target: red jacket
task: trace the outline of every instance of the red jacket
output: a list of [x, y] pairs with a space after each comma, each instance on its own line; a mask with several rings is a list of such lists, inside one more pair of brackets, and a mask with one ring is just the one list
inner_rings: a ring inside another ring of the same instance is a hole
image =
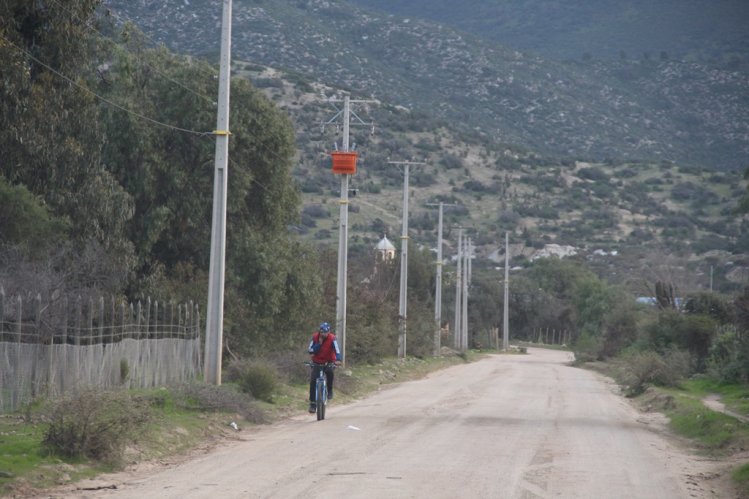
[[342, 361], [341, 352], [337, 342], [336, 337], [333, 333], [329, 333], [323, 341], [320, 332], [314, 332], [307, 351], [312, 355], [312, 361], [319, 364], [324, 364], [328, 362]]

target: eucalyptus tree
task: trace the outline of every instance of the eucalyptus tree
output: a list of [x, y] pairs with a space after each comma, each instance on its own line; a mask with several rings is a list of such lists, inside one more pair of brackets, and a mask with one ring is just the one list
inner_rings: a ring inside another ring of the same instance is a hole
[[[133, 26], [124, 26], [119, 43], [108, 48], [100, 58], [107, 61], [105, 72], [101, 73], [96, 89], [119, 106], [101, 108], [106, 139], [104, 150], [108, 168], [134, 200], [134, 216], [128, 226], [128, 235], [136, 248], [140, 279], [132, 283], [131, 293], [173, 285], [176, 278], [205, 276], [209, 263], [213, 178], [214, 141], [211, 132], [215, 117], [215, 68], [205, 62], [176, 55], [163, 48], [149, 49]], [[321, 287], [314, 250], [294, 240], [287, 228], [299, 220], [300, 194], [291, 176], [295, 151], [293, 130], [288, 117], [243, 78], [232, 78], [231, 131], [228, 172], [226, 309], [225, 338], [235, 354], [264, 353], [270, 344], [292, 346], [317, 320], [315, 314], [320, 306]]]
[[83, 82], [90, 65], [93, 40], [89, 35], [89, 26], [94, 20], [95, 9], [99, 2], [95, 0], [81, 0], [74, 2], [7, 0], [0, 3], [0, 78], [0, 149], [3, 153], [0, 172], [11, 185], [24, 185], [30, 192], [43, 198], [54, 214], [68, 217], [71, 222], [70, 236], [80, 241], [95, 239], [105, 245], [111, 253], [118, 255], [123, 266], [129, 263], [130, 246], [124, 237], [124, 225], [132, 214], [132, 205], [129, 197], [104, 167], [101, 152], [101, 131], [98, 124], [99, 103]]

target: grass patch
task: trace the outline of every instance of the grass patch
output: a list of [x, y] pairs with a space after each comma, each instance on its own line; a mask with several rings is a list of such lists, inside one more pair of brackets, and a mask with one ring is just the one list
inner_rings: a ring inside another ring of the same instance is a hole
[[734, 481], [743, 495], [743, 497], [749, 497], [749, 462], [738, 468], [732, 473], [732, 477]]
[[28, 420], [18, 415], [2, 415], [0, 419], [0, 495], [24, 496], [27, 489], [45, 487], [90, 477], [109, 470], [109, 466], [90, 463], [77, 459], [67, 459], [56, 457], [43, 450], [42, 444], [47, 424]]
[[695, 378], [682, 383], [682, 387], [688, 392], [703, 397], [709, 394], [718, 394], [722, 403], [729, 409], [742, 415], [749, 416], [749, 385], [735, 384], [722, 384], [714, 380], [707, 378]]
[[742, 423], [734, 418], [721, 413], [710, 410], [702, 402], [684, 394], [675, 393], [675, 406], [666, 412], [671, 422], [671, 427], [679, 434], [695, 441], [703, 449], [712, 453], [716, 452], [733, 450], [749, 442], [749, 432]]

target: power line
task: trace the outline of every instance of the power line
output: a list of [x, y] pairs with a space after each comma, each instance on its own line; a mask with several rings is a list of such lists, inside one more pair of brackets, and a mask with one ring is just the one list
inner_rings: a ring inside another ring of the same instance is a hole
[[54, 74], [82, 90], [94, 96], [98, 99], [120, 110], [156, 125], [178, 131], [192, 134], [200, 136], [207, 136], [214, 135], [216, 132], [203, 132], [187, 129], [164, 123], [144, 115], [135, 111], [130, 110], [121, 105], [114, 102], [102, 96], [82, 85], [48, 65], [24, 49], [18, 46], [4, 36], [0, 35], [0, 38], [4, 39], [8, 44], [25, 55], [50, 71]]
[[[166, 79], [216, 106], [216, 102], [212, 99], [195, 91], [164, 74], [147, 62], [141, 59], [144, 64]], [[84, 20], [78, 17], [79, 21], [83, 22], [90, 30], [94, 31], [102, 38], [114, 44], [116, 44], [128, 50], [125, 46], [116, 42], [103, 34]], [[119, 14], [107, 5], [107, 11], [122, 24], [129, 22], [136, 24], [133, 20]], [[285, 160], [278, 153], [263, 144], [259, 147], [274, 156], [280, 160]], [[217, 74], [206, 70], [200, 66], [195, 67], [204, 74], [213, 78], [217, 77]], [[138, 31], [149, 41], [156, 46], [160, 44], [149, 36], [141, 29]], [[62, 8], [68, 11], [72, 15], [76, 15], [62, 5], [56, 0], [51, 0]], [[266, 187], [255, 180], [252, 181], [267, 191]], [[247, 135], [257, 137], [254, 133], [247, 131]]]

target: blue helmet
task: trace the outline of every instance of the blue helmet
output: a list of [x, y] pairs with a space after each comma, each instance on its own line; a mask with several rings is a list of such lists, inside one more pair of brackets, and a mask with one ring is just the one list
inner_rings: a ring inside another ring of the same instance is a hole
[[322, 322], [319, 327], [319, 331], [322, 333], [329, 333], [331, 329], [330, 324], [327, 322]]

